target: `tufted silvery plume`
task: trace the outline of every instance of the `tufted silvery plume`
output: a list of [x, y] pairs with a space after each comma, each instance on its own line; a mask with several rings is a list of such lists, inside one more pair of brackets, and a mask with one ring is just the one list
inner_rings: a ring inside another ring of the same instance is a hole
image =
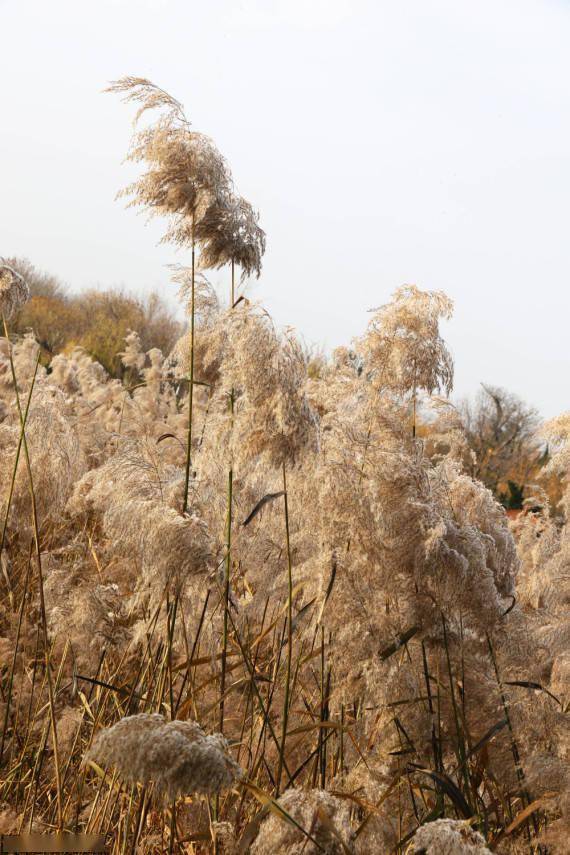
[[29, 288], [24, 278], [0, 257], [0, 316], [8, 319], [26, 303], [30, 296]]

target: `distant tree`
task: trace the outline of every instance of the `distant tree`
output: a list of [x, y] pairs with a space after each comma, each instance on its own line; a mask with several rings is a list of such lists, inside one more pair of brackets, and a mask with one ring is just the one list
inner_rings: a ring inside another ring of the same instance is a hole
[[527, 486], [535, 482], [541, 466], [545, 459], [545, 447], [536, 435], [540, 420], [538, 412], [517, 396], [499, 387], [482, 385], [482, 389], [474, 402], [464, 402], [460, 407], [467, 443], [470, 453], [466, 467], [472, 476], [480, 480], [495, 493], [505, 506], [514, 509], [521, 508]]
[[183, 324], [175, 318], [172, 312], [164, 301], [156, 292], [151, 292], [146, 299], [140, 302], [143, 314], [142, 330], [138, 330], [145, 350], [155, 347], [159, 348], [164, 354], [168, 354], [182, 333], [183, 329]]
[[24, 277], [30, 289], [31, 298], [11, 321], [10, 327], [13, 332], [21, 334], [32, 331], [42, 348], [43, 356], [46, 363], [54, 355], [63, 349], [77, 324], [75, 308], [67, 296], [67, 287], [57, 277], [39, 270], [27, 259], [14, 257], [8, 262]]
[[119, 377], [123, 377], [123, 368], [119, 355], [124, 348], [126, 335], [130, 329], [139, 333], [143, 349], [148, 350], [156, 346], [166, 354], [170, 351], [182, 331], [181, 325], [173, 316], [158, 295], [152, 294], [145, 300], [118, 290], [97, 291], [93, 289], [82, 293], [73, 298], [74, 307], [81, 309], [76, 340], [71, 343], [81, 345], [113, 375]]
[[39, 270], [26, 258], [13, 257], [7, 260], [10, 265], [22, 275], [28, 284], [32, 298], [38, 296], [53, 299], [64, 299], [67, 292], [67, 288], [61, 280], [53, 275]]
[[119, 355], [124, 349], [126, 336], [129, 330], [134, 330], [139, 334], [143, 348], [147, 351], [155, 347], [168, 354], [182, 332], [182, 326], [159, 295], [154, 293], [145, 298], [114, 288], [102, 290], [92, 289], [72, 294], [57, 277], [39, 271], [26, 259], [13, 258], [8, 262], [24, 276], [30, 287], [32, 297], [11, 322], [11, 331], [22, 334], [32, 331], [42, 347], [43, 361], [48, 363], [55, 354], [80, 345], [103, 365], [111, 375], [122, 378], [124, 370]]
[[44, 359], [47, 362], [60, 351], [64, 350], [68, 342], [72, 339], [80, 321], [79, 308], [74, 303], [63, 296], [34, 294], [11, 324], [12, 331], [23, 334], [32, 331], [41, 346]]

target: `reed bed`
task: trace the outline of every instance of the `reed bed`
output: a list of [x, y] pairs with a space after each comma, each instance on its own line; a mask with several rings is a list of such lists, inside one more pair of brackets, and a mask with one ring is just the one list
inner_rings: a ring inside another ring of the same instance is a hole
[[[186, 248], [191, 263], [172, 272], [189, 315], [189, 329], [170, 354], [143, 351], [136, 330], [128, 336], [123, 357], [129, 383], [113, 379], [79, 347], [43, 366], [34, 335], [11, 337], [10, 314], [28, 297], [24, 280], [7, 265], [0, 265], [0, 549], [2, 598], [0, 608], [0, 832], [64, 830], [105, 834], [112, 853], [403, 853], [566, 852], [568, 837], [568, 707], [570, 696], [568, 637], [569, 529], [544, 510], [522, 516], [513, 529], [491, 493], [462, 470], [462, 427], [445, 399], [453, 385], [453, 363], [438, 326], [453, 310], [446, 295], [403, 285], [373, 316], [362, 336], [313, 371], [305, 349], [291, 330], [279, 333], [262, 307], [244, 296], [245, 277], [259, 275], [266, 241], [253, 208], [237, 192], [227, 164], [211, 139], [193, 130], [180, 103], [144, 78], [126, 78], [110, 88], [140, 105], [140, 121], [154, 110], [159, 117], [136, 131], [130, 156], [146, 169], [128, 191], [133, 203], [168, 220], [165, 239]], [[551, 449], [550, 469], [568, 486], [570, 417], [568, 413], [543, 428]], [[417, 419], [433, 402], [447, 410], [436, 451], [416, 432]], [[209, 268], [228, 269], [228, 295], [218, 295], [204, 277]]]

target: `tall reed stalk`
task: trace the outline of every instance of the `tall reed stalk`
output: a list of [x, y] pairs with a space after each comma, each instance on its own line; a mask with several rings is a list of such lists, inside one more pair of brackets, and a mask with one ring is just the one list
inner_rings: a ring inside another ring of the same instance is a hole
[[27, 399], [22, 421], [18, 443], [15, 456], [12, 474], [3, 523], [2, 532], [0, 539], [0, 561], [4, 550], [5, 539], [15, 484], [22, 446], [24, 438], [24, 432], [28, 417], [33, 392], [35, 384], [40, 360], [41, 353], [38, 349], [38, 353]]
[[[231, 553], [232, 541], [232, 515], [233, 493], [233, 466], [230, 462], [227, 486], [226, 547], [223, 596], [223, 626], [220, 695], [219, 726], [220, 733], [224, 733], [224, 701], [226, 682], [228, 634], [228, 618], [230, 598]], [[235, 264], [232, 258], [231, 267], [230, 310], [233, 310], [235, 299]], [[233, 422], [234, 408], [234, 389], [230, 393], [229, 406], [230, 418]]]
[[[21, 430], [22, 443], [28, 475], [35, 549], [37, 562], [40, 603], [40, 613], [44, 646], [44, 652], [48, 692], [56, 783], [56, 790], [58, 810], [58, 829], [63, 830], [63, 813], [62, 790], [55, 709], [55, 700], [51, 670], [50, 652], [47, 628], [47, 618], [45, 604], [41, 553], [37, 506], [31, 465], [25, 429], [24, 414], [22, 410], [18, 389], [17, 380], [11, 347], [9, 347], [9, 360]], [[6, 320], [3, 314], [2, 322], [6, 339], [9, 343], [9, 334]]]
[[188, 498], [190, 477], [192, 462], [193, 405], [194, 377], [195, 353], [194, 355], [195, 346], [195, 213], [192, 214], [191, 238], [191, 299], [190, 322], [190, 357], [188, 398], [189, 404], [186, 457], [185, 480], [184, 495], [182, 513], [185, 514], [188, 509]]
[[288, 593], [287, 604], [287, 651], [285, 685], [282, 721], [282, 730], [275, 789], [277, 798], [279, 794], [285, 754], [290, 698], [292, 657], [293, 647], [293, 626], [292, 609], [293, 597], [292, 564], [290, 541], [290, 533], [286, 468], [284, 460], [282, 466], [285, 529], [286, 537]]
[[16, 636], [9, 675], [7, 695], [5, 701], [5, 711], [2, 730], [2, 735], [0, 743], [0, 769], [2, 766], [2, 761], [4, 754], [5, 739], [8, 726], [9, 716], [12, 696], [14, 675], [18, 650], [26, 600], [28, 592], [28, 587], [31, 565], [31, 560], [28, 562], [24, 585], [18, 617]]

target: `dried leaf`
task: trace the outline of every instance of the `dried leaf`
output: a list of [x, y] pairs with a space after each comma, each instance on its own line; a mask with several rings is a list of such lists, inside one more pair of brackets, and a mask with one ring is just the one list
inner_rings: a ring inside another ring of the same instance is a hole
[[266, 494], [254, 507], [248, 516], [242, 524], [245, 528], [255, 517], [266, 504], [271, 501], [284, 495], [284, 491], [278, 491], [280, 492], [270, 493]]

